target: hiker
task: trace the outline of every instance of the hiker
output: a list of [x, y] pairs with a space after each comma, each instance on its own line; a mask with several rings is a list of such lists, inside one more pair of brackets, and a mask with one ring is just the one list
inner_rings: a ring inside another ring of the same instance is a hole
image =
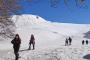
[[71, 45], [72, 41], [71, 37], [69, 37], [68, 41], [69, 39], [69, 45]]
[[82, 45], [84, 45], [84, 39], [82, 42]]
[[66, 38], [65, 42], [65, 46], [69, 45], [68, 44], [68, 39]]
[[88, 40], [86, 40], [86, 45], [88, 45]]
[[31, 36], [29, 44], [29, 50], [31, 50], [31, 43], [33, 46], [33, 51], [35, 48], [35, 39], [33, 34], [31, 34]]
[[40, 17], [36, 16], [37, 19]]
[[15, 60], [18, 60], [19, 56], [19, 52], [18, 54], [20, 48], [21, 40], [19, 36], [19, 34], [16, 34], [15, 38], [10, 42], [14, 45], [13, 46], [15, 56]]

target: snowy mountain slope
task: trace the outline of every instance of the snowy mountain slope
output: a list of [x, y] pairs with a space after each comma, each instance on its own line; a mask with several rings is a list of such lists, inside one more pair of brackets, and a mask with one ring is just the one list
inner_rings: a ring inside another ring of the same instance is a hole
[[40, 29], [54, 32], [59, 33], [65, 35], [69, 35], [77, 33], [79, 33], [82, 32], [80, 33], [88, 31], [90, 28], [89, 27], [90, 25], [82, 24], [76, 24], [62, 23], [56, 23], [48, 21], [47, 21], [44, 19], [38, 16], [38, 19], [37, 16], [33, 15], [22, 15], [20, 16], [16, 15], [15, 17], [14, 15], [12, 19], [17, 22], [16, 23], [17, 28], [27, 28], [36, 29]]
[[[34, 15], [14, 15], [12, 18], [12, 19], [15, 23], [16, 27], [16, 33], [18, 33], [20, 35], [22, 42], [20, 50], [24, 50], [26, 50], [27, 51], [22, 51], [22, 52], [20, 51], [20, 57], [21, 56], [20, 60], [84, 60], [83, 57], [85, 55], [89, 54], [90, 52], [89, 45], [87, 46], [83, 46], [81, 45], [81, 41], [84, 39], [86, 40], [88, 38], [84, 38], [84, 37], [84, 33], [88, 32], [89, 30], [90, 32], [90, 25], [84, 24], [76, 24], [64, 23], [60, 23], [47, 21], [44, 19], [38, 16]], [[1, 48], [0, 49], [0, 53], [3, 53], [1, 54], [0, 55], [0, 60], [14, 60], [13, 50], [12, 47], [11, 42], [10, 44], [11, 38], [10, 40], [1, 42], [0, 47], [3, 47]], [[28, 48], [28, 44], [30, 39], [31, 34], [34, 34], [35, 36], [36, 45], [36, 49], [33, 51], [28, 51], [26, 49]], [[64, 46], [65, 44], [65, 39], [69, 37], [70, 36], [71, 36], [73, 40], [72, 45], [73, 46]]]

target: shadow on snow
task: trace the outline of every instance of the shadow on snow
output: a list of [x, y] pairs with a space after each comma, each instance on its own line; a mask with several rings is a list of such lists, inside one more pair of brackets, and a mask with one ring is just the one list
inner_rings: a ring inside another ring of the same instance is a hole
[[90, 60], [90, 54], [86, 54], [88, 55], [83, 56], [84, 59]]

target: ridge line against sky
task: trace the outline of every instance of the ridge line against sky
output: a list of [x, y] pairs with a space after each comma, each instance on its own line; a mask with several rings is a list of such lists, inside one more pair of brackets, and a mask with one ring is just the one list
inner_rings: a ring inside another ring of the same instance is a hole
[[32, 0], [35, 2], [29, 3], [26, 1], [21, 2], [21, 4], [23, 7], [23, 9], [19, 12], [22, 14], [29, 14], [38, 15], [42, 17], [47, 20], [56, 22], [71, 23], [75, 23], [86, 24], [90, 24], [90, 16], [89, 18], [90, 14], [90, 3], [89, 5], [90, 0], [86, 0], [86, 4], [85, 5], [89, 6], [87, 7], [83, 7], [79, 8], [81, 7], [76, 7], [75, 2], [74, 0], [70, 0], [70, 3], [69, 1], [68, 6], [65, 5], [63, 1], [64, 0], [59, 1], [59, 5], [58, 3], [57, 8], [54, 8], [50, 6], [50, 1], [48, 0], [40, 0], [36, 1], [38, 0]]

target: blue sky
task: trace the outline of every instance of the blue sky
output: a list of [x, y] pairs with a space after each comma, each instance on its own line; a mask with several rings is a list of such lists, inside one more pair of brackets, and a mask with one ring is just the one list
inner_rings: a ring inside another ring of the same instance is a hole
[[75, 3], [74, 0], [70, 0], [70, 3], [69, 1], [68, 6], [65, 5], [63, 1], [64, 0], [60, 0], [58, 6], [57, 4], [57, 8], [54, 8], [50, 6], [50, 0], [33, 0], [32, 3], [29, 3], [25, 1], [21, 2], [21, 4], [23, 7], [23, 9], [21, 11], [22, 14], [31, 14], [38, 15], [42, 17], [47, 20], [52, 21], [58, 22], [69, 23], [75, 23], [86, 24], [90, 24], [90, 3], [89, 5], [90, 0], [86, 0], [86, 4], [85, 5], [89, 6], [87, 7], [81, 7], [80, 9], [79, 5], [77, 8]]

